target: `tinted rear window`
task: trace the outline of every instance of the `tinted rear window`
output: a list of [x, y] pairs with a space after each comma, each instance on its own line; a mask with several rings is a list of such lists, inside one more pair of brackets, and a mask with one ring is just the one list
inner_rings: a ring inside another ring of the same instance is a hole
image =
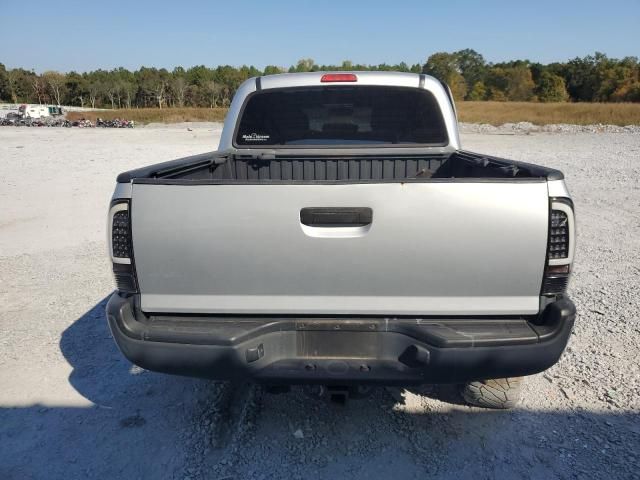
[[245, 105], [236, 134], [236, 145], [245, 147], [256, 146], [303, 146], [423, 144], [445, 145], [448, 141], [442, 115], [434, 96], [426, 90], [410, 88], [374, 86], [325, 86], [321, 87], [296, 88], [262, 91], [251, 95]]

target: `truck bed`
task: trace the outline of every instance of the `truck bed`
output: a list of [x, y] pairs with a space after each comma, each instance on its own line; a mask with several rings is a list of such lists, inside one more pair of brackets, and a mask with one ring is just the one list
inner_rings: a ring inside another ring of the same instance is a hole
[[217, 152], [201, 154], [122, 173], [118, 178], [118, 182], [155, 183], [181, 183], [185, 181], [203, 183], [223, 183], [277, 181], [310, 182], [376, 182], [448, 180], [457, 179], [505, 179], [524, 180], [533, 179], [560, 180], [564, 178], [560, 171], [531, 164], [504, 159], [466, 151], [457, 151], [450, 153], [395, 155], [297, 155], [293, 154], [245, 155], [240, 154], [224, 156]]

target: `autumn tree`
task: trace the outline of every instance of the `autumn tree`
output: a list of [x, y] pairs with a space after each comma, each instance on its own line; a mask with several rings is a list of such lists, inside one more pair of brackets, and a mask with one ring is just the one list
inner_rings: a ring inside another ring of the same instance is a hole
[[540, 75], [535, 92], [539, 101], [544, 102], [563, 102], [568, 100], [568, 95], [564, 80], [562, 77], [546, 71], [543, 71]]
[[531, 72], [528, 66], [524, 65], [521, 65], [506, 69], [507, 84], [506, 93], [508, 100], [515, 101], [530, 101], [534, 95], [535, 84], [534, 84]]
[[456, 58], [452, 53], [440, 52], [434, 54], [429, 57], [423, 67], [422, 72], [423, 73], [433, 76], [444, 82], [448, 82], [451, 77], [455, 74], [460, 74]]
[[8, 69], [0, 63], [0, 99], [17, 103], [51, 103], [97, 107], [153, 107], [158, 108], [187, 106], [200, 107], [221, 107], [229, 105], [233, 96], [241, 84], [250, 77], [286, 72], [306, 72], [323, 70], [388, 71], [427, 73], [447, 83], [456, 99], [506, 101], [511, 100], [570, 101], [605, 101], [640, 102], [640, 67], [637, 57], [611, 58], [601, 53], [545, 65], [524, 60], [516, 60], [492, 64], [485, 61], [481, 54], [469, 48], [452, 52], [437, 52], [430, 56], [424, 64], [388, 63], [369, 65], [347, 60], [337, 64], [317, 65], [312, 58], [302, 58], [289, 68], [269, 65], [262, 70], [250, 65], [235, 66], [229, 65], [210, 66], [200, 65], [188, 68], [177, 67], [172, 70], [142, 67], [133, 72], [122, 67], [110, 70], [100, 69], [82, 73], [45, 72], [42, 76], [22, 68]]
[[429, 57], [423, 67], [423, 73], [430, 75], [448, 84], [451, 89], [453, 95], [456, 100], [463, 100], [467, 91], [467, 85], [464, 78], [460, 72], [457, 57], [453, 54], [442, 52], [433, 54]]
[[615, 102], [640, 102], [640, 81], [633, 81], [617, 89], [612, 95], [611, 100]]
[[467, 96], [467, 100], [478, 101], [485, 100], [487, 96], [487, 89], [483, 81], [478, 81], [473, 85], [472, 89], [468, 92]]

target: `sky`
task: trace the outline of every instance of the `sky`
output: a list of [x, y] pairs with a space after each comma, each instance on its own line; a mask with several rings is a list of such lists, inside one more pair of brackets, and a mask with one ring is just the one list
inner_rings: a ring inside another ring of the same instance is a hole
[[611, 57], [640, 56], [640, 0], [576, 1], [518, 1], [409, 0], [327, 1], [287, 0], [226, 2], [189, 0], [81, 0], [56, 1], [46, 0], [0, 0], [0, 62], [10, 68], [21, 67], [34, 70], [85, 71], [96, 69], [155, 67], [206, 65], [253, 65], [261, 69], [267, 65], [290, 66], [302, 58], [313, 58], [317, 64], [338, 64], [345, 60], [368, 64], [422, 63], [434, 52], [472, 48], [492, 62], [523, 58], [542, 63], [566, 60], [600, 51]]

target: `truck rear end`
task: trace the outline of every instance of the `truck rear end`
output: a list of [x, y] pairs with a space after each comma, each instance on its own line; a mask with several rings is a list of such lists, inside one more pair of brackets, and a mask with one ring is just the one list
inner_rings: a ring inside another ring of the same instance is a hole
[[327, 385], [444, 383], [528, 375], [546, 369], [558, 360], [570, 335], [576, 311], [565, 293], [575, 246], [574, 210], [560, 171], [460, 150], [454, 106], [446, 86], [426, 75], [358, 72], [279, 75], [247, 80], [239, 89], [228, 113], [218, 151], [120, 174], [109, 213], [110, 253], [118, 287], [106, 308], [110, 326], [121, 351], [133, 362], [150, 370], [220, 379], [248, 378], [271, 384], [314, 383]]

